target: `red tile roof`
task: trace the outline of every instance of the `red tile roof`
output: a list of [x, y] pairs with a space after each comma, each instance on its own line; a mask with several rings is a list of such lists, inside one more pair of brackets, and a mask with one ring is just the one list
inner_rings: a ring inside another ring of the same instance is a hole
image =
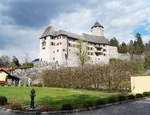
[[10, 68], [2, 68], [4, 67], [0, 68], [0, 70], [8, 71], [12, 69]]

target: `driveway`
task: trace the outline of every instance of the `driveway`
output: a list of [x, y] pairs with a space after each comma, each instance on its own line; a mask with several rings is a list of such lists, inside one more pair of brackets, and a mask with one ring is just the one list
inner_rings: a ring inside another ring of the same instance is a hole
[[148, 99], [137, 101], [131, 102], [123, 104], [117, 105], [112, 106], [96, 110], [83, 112], [79, 113], [69, 114], [67, 115], [150, 115], [150, 98]]
[[[149, 98], [147, 99], [146, 99], [138, 101], [131, 102], [123, 104], [110, 106], [108, 107], [103, 108], [96, 110], [81, 112], [69, 114], [62, 114], [65, 115], [150, 115], [150, 98]], [[20, 115], [18, 114], [11, 113], [9, 112], [5, 112], [1, 110], [0, 111], [0, 115]]]

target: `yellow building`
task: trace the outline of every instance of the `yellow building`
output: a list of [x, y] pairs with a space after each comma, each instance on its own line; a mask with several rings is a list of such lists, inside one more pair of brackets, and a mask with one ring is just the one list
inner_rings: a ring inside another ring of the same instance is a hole
[[7, 72], [3, 70], [0, 70], [0, 85], [8, 85], [17, 86], [19, 83], [19, 78], [18, 78], [14, 76], [12, 76]]

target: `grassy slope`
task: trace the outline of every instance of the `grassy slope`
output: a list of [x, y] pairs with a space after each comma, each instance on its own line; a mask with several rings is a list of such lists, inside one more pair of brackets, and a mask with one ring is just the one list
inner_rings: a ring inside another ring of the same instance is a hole
[[[94, 101], [99, 98], [103, 98], [111, 96], [116, 94], [109, 93], [105, 93], [93, 91], [79, 90], [70, 89], [52, 88], [39, 88], [35, 87], [34, 89], [36, 90], [36, 96], [35, 101], [36, 99], [36, 104], [43, 104], [47, 103], [54, 107], [59, 108], [60, 108], [62, 104], [69, 103], [73, 105], [74, 107], [78, 107], [82, 105], [84, 101], [88, 100], [92, 100]], [[8, 98], [9, 102], [16, 101], [17, 101], [21, 102], [25, 104], [29, 104], [30, 102], [30, 90], [33, 88], [29, 87], [0, 87], [0, 96], [6, 96]]]

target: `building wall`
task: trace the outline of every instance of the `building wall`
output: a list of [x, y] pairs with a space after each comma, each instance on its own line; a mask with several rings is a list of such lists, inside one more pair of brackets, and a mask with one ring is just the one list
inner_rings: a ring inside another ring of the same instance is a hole
[[[51, 54], [50, 48], [51, 50], [50, 42], [50, 38], [52, 37], [49, 36], [43, 39], [40, 39], [40, 59], [41, 61], [45, 61], [49, 62], [51, 61], [50, 57], [51, 59], [50, 52]], [[42, 42], [46, 41], [44, 42], [46, 42], [45, 46], [42, 46]]]
[[131, 77], [131, 89], [132, 93], [136, 94], [137, 93], [142, 93], [148, 91], [150, 91], [150, 76], [138, 76], [134, 77]]
[[8, 75], [9, 74], [7, 74], [4, 72], [0, 72], [0, 81], [6, 81], [6, 79]]
[[104, 36], [104, 29], [99, 27], [95, 27], [91, 29], [92, 34], [98, 36]]
[[112, 46], [108, 46], [108, 49], [110, 58], [117, 58], [115, 59], [119, 58], [119, 55], [117, 47]]
[[[54, 38], [48, 37], [46, 37], [46, 45], [44, 50], [42, 45], [43, 39], [40, 39], [40, 57], [42, 61], [50, 62], [51, 63], [55, 63], [61, 66], [67, 66], [71, 67], [78, 66], [80, 63], [80, 61], [76, 54], [78, 50], [76, 47], [78, 43], [77, 44], [77, 40], [72, 39], [67, 37], [68, 36], [62, 36], [62, 35]], [[88, 47], [87, 51], [90, 58], [89, 62], [86, 63], [93, 64], [108, 64], [111, 57], [112, 58], [118, 58], [118, 52], [116, 47], [114, 47], [104, 44], [85, 43], [84, 44], [84, 48], [86, 49]], [[52, 45], [52, 43], [54, 44], [56, 45]], [[98, 53], [99, 55], [96, 54]], [[58, 44], [60, 45], [57, 45]]]
[[118, 53], [118, 58], [122, 60], [127, 60], [128, 62], [131, 58], [130, 54], [127, 53], [127, 54]]

